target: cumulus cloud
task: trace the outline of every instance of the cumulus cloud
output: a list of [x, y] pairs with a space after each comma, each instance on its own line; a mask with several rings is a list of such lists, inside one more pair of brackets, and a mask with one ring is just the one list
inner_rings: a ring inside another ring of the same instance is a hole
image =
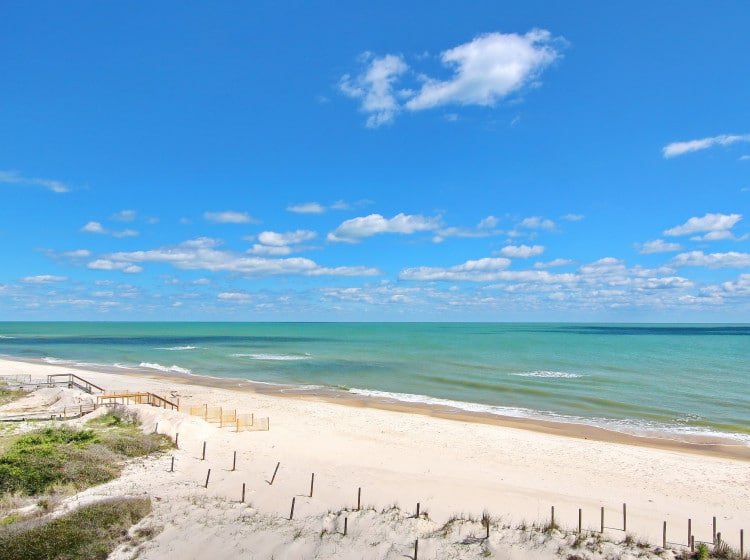
[[86, 249], [77, 249], [79, 250], [74, 250], [62, 252], [61, 255], [65, 257], [72, 258], [86, 258], [91, 256], [91, 251]]
[[542, 269], [559, 267], [568, 265], [573, 264], [573, 260], [561, 258], [557, 258], [547, 262], [538, 262], [534, 264], [534, 269]]
[[37, 275], [35, 276], [27, 276], [22, 278], [22, 282], [30, 284], [45, 284], [61, 282], [66, 281], [67, 277], [63, 276], [49, 275]]
[[531, 246], [525, 245], [508, 245], [499, 250], [499, 255], [500, 254], [506, 257], [517, 258], [528, 258], [542, 254], [545, 249], [542, 245], [535, 245]]
[[278, 246], [286, 246], [300, 243], [314, 239], [317, 235], [316, 232], [307, 230], [298, 230], [290, 232], [281, 233], [270, 231], [265, 231], [259, 234], [258, 239], [263, 245]]
[[566, 221], [575, 222], [580, 221], [584, 219], [584, 215], [580, 214], [570, 213], [563, 216], [562, 215], [562, 219]]
[[243, 292], [220, 292], [217, 297], [223, 301], [244, 302], [249, 301], [252, 297], [248, 294]]
[[124, 222], [130, 222], [134, 221], [137, 215], [136, 211], [128, 209], [122, 210], [112, 215], [111, 218], [114, 220]]
[[213, 223], [228, 224], [239, 224], [256, 223], [258, 222], [246, 212], [232, 211], [218, 211], [204, 212], [203, 216], [205, 220]]
[[523, 219], [519, 224], [519, 226], [525, 228], [530, 229], [534, 229], [555, 230], [555, 224], [552, 220], [537, 216], [532, 216]]
[[378, 214], [371, 214], [367, 216], [346, 220], [327, 236], [328, 240], [334, 242], [356, 243], [367, 237], [385, 233], [408, 234], [419, 232], [437, 230], [441, 224], [441, 217], [427, 217], [420, 215], [409, 215], [400, 213], [390, 219]]
[[692, 152], [704, 150], [716, 146], [725, 146], [740, 142], [750, 142], [750, 134], [737, 135], [733, 134], [725, 134], [721, 135], [686, 141], [673, 142], [667, 145], [663, 148], [663, 157], [668, 158], [679, 156]]
[[512, 33], [491, 33], [479, 36], [469, 42], [445, 51], [440, 56], [442, 63], [453, 70], [453, 76], [447, 80], [426, 78], [421, 88], [405, 105], [409, 110], [421, 110], [449, 104], [490, 106], [536, 79], [549, 64], [560, 56], [549, 31], [535, 29], [523, 35]]
[[730, 214], [708, 213], [701, 217], [692, 217], [684, 223], [664, 231], [664, 235], [673, 237], [697, 234], [704, 234], [693, 238], [695, 240], [701, 240], [708, 241], [734, 238], [731, 230], [742, 218], [742, 214]]
[[17, 172], [13, 171], [0, 171], [0, 183], [29, 186], [38, 186], [59, 194], [69, 192], [70, 188], [63, 182], [49, 179], [25, 177]]
[[652, 254], [668, 252], [673, 252], [681, 250], [682, 248], [680, 244], [667, 242], [661, 239], [658, 239], [649, 241], [639, 245], [639, 254]]
[[373, 267], [354, 266], [324, 267], [307, 258], [283, 258], [275, 259], [256, 256], [251, 257], [218, 248], [221, 244], [220, 240], [204, 237], [183, 242], [177, 245], [157, 248], [153, 250], [111, 253], [89, 265], [90, 268], [104, 268], [108, 266], [124, 270], [126, 266], [147, 263], [159, 263], [168, 264], [179, 269], [234, 273], [249, 277], [281, 275], [330, 276], [369, 276], [381, 273]]
[[305, 214], [320, 214], [326, 212], [326, 207], [319, 203], [315, 202], [309, 202], [305, 203], [290, 205], [286, 209], [291, 212]]
[[464, 105], [491, 106], [529, 84], [537, 81], [543, 70], [560, 56], [557, 46], [560, 41], [552, 37], [549, 31], [534, 29], [525, 34], [495, 32], [477, 36], [473, 40], [441, 52], [440, 62], [453, 73], [448, 79], [433, 78], [416, 71], [419, 82], [412, 88], [397, 88], [397, 83], [410, 69], [401, 55], [388, 54], [380, 57], [365, 52], [360, 58], [365, 67], [355, 78], [348, 74], [340, 79], [339, 88], [347, 96], [361, 100], [360, 110], [368, 115], [366, 123], [368, 127], [375, 127], [392, 122], [397, 113], [402, 110], [419, 111], [447, 105]]
[[447, 268], [435, 267], [424, 267], [408, 268], [401, 271], [399, 278], [403, 280], [419, 280], [423, 281], [430, 280], [459, 280], [484, 281], [496, 279], [498, 272], [507, 268], [511, 263], [510, 259], [504, 258], [483, 258], [476, 260], [469, 260], [459, 265]]
[[370, 53], [365, 53], [359, 58], [366, 63], [366, 68], [361, 74], [354, 78], [347, 74], [342, 77], [339, 84], [340, 90], [347, 96], [361, 100], [360, 110], [368, 115], [366, 122], [367, 126], [373, 128], [392, 122], [400, 107], [394, 91], [394, 84], [399, 76], [406, 72], [408, 66], [400, 55], [389, 54], [381, 57], [375, 57]]
[[82, 232], [102, 235], [110, 235], [117, 238], [134, 237], [139, 235], [138, 231], [130, 229], [115, 231], [104, 228], [100, 222], [94, 221], [90, 221], [84, 225], [81, 229]]
[[116, 270], [131, 274], [142, 272], [143, 268], [139, 266], [125, 262], [119, 262], [106, 259], [97, 259], [87, 264], [88, 269], [99, 270], [112, 271]]
[[698, 266], [710, 268], [743, 268], [750, 267], [750, 253], [735, 252], [713, 253], [706, 254], [702, 251], [691, 251], [676, 255], [673, 261], [674, 265], [679, 266]]

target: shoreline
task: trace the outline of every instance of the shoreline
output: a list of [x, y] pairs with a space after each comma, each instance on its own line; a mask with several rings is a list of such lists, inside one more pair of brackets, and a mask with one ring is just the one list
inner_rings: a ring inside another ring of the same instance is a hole
[[750, 461], [750, 446], [729, 441], [731, 437], [692, 435], [687, 439], [679, 439], [677, 434], [648, 434], [638, 435], [583, 423], [547, 420], [538, 418], [520, 417], [480, 411], [471, 411], [440, 404], [412, 402], [408, 403], [383, 397], [367, 396], [325, 387], [311, 389], [307, 386], [288, 385], [175, 371], [161, 373], [144, 368], [119, 367], [96, 364], [79, 365], [60, 363], [51, 363], [41, 358], [22, 358], [10, 356], [0, 356], [0, 366], [5, 361], [60, 368], [142, 378], [165, 382], [178, 382], [182, 384], [260, 394], [271, 397], [292, 399], [365, 409], [381, 410], [443, 419], [461, 422], [517, 429], [561, 437], [650, 448], [745, 461]]

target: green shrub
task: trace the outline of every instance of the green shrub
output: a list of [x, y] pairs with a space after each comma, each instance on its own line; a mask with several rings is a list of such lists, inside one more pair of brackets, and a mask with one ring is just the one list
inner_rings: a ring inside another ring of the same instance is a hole
[[6, 527], [0, 527], [0, 560], [104, 560], [122, 542], [126, 539], [129, 527], [139, 521], [151, 511], [150, 498], [120, 498], [82, 507], [70, 513], [52, 520], [35, 520], [17, 523]]

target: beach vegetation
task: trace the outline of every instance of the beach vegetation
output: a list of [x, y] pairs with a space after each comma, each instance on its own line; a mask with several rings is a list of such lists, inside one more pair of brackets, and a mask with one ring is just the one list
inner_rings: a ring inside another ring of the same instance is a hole
[[696, 548], [696, 558], [699, 560], [708, 560], [710, 557], [710, 551], [708, 546], [704, 543], [699, 543]]
[[152, 434], [143, 434], [134, 418], [117, 410], [88, 423], [84, 430], [65, 426], [49, 427], [33, 431], [15, 438], [9, 443], [0, 457], [0, 495], [16, 494], [36, 496], [52, 491], [64, 493], [68, 490], [76, 491], [112, 480], [120, 474], [125, 459], [147, 455], [153, 452], [167, 449], [173, 445], [167, 436]]
[[7, 384], [0, 382], [0, 405], [4, 405], [19, 399], [27, 395], [27, 392], [22, 390], [12, 389], [7, 386]]
[[129, 528], [151, 512], [150, 498], [117, 498], [82, 507], [52, 520], [41, 518], [16, 523], [0, 528], [0, 560], [33, 560], [43, 558], [47, 560], [104, 560], [120, 544], [132, 538], [128, 536]]

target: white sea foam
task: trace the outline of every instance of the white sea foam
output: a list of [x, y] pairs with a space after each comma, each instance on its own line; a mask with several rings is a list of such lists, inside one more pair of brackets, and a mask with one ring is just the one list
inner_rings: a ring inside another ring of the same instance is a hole
[[262, 353], [236, 353], [231, 355], [234, 357], [242, 357], [265, 361], [291, 361], [306, 360], [311, 358], [310, 354], [298, 355], [272, 354]]
[[17, 337], [6, 335], [0, 335], [0, 339], [13, 339]]
[[579, 374], [566, 372], [550, 371], [541, 370], [539, 371], [526, 372], [518, 373], [511, 373], [510, 375], [522, 377], [551, 378], [578, 378], [583, 377]]
[[49, 364], [58, 365], [67, 364], [69, 365], [74, 364], [77, 362], [71, 360], [67, 360], [51, 357], [45, 357], [41, 360]]
[[186, 345], [186, 346], [164, 347], [159, 347], [155, 348], [158, 350], [177, 351], [193, 350], [199, 348], [195, 346]]
[[141, 362], [139, 365], [139, 367], [156, 370], [164, 372], [180, 373], [185, 374], [192, 374], [191, 370], [175, 365], [168, 367], [157, 363]]

